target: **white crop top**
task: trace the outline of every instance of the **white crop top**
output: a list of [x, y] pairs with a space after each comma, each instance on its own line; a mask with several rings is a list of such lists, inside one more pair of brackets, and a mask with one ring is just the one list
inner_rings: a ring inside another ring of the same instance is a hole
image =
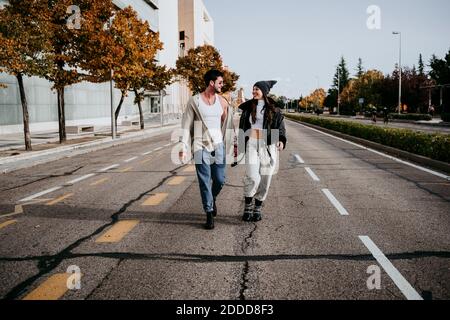
[[258, 100], [258, 103], [256, 113], [256, 122], [250, 121], [251, 123], [251, 128], [254, 129], [259, 130], [263, 130], [264, 115], [264, 111], [263, 109], [265, 104], [264, 100]]
[[214, 144], [219, 144], [223, 142], [223, 137], [221, 129], [221, 118], [223, 113], [223, 109], [219, 97], [216, 93], [215, 98], [215, 103], [211, 106], [206, 104], [201, 96], [199, 100], [199, 110], [211, 135]]

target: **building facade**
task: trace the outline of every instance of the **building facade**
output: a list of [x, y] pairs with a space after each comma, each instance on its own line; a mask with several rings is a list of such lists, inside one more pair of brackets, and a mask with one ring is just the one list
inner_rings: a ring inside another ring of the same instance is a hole
[[[187, 52], [187, 51], [196, 47], [206, 45], [206, 44], [214, 46], [214, 22], [203, 2], [203, 0], [179, 0], [178, 4], [179, 6], [179, 55], [184, 56]], [[186, 82], [182, 81], [180, 89], [180, 99], [184, 107], [186, 105], [191, 93]]]
[[[179, 54], [178, 0], [113, 0], [114, 4], [121, 9], [131, 6], [137, 11], [141, 19], [148, 21], [153, 31], [160, 32], [160, 39], [164, 44], [164, 48], [158, 55], [159, 64], [174, 67]], [[65, 92], [66, 114], [66, 125], [88, 124], [97, 126], [110, 125], [111, 121], [111, 96], [109, 83], [95, 84], [84, 82], [66, 88]], [[28, 102], [30, 118], [30, 129], [32, 133], [58, 129], [57, 106], [57, 97], [49, 82], [43, 79], [33, 77], [24, 79], [24, 83]], [[7, 84], [7, 89], [0, 88], [0, 134], [18, 133], [23, 132], [22, 111], [17, 81], [15, 77], [5, 74], [0, 74], [0, 83]], [[176, 83], [165, 89], [163, 97], [163, 114], [173, 117], [183, 111], [182, 106], [180, 84]], [[151, 117], [160, 112], [160, 94], [149, 93], [143, 103], [143, 107], [146, 117]], [[130, 93], [124, 102], [119, 119], [119, 125], [122, 120], [136, 118], [139, 112], [134, 102], [134, 94]], [[113, 99], [116, 107], [120, 99], [120, 91], [115, 89]], [[7, 2], [1, 0], [0, 4]]]

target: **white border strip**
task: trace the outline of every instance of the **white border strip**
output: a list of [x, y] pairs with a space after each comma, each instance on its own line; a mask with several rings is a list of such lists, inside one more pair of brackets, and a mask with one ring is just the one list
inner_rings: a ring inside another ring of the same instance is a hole
[[417, 292], [400, 273], [373, 242], [369, 237], [365, 236], [359, 236], [359, 240], [360, 239], [389, 276], [407, 299], [410, 300], [424, 300]]
[[58, 190], [62, 188], [63, 187], [59, 186], [41, 192], [30, 196], [21, 200], [18, 201], [21, 202], [26, 202], [32, 200], [41, 196]]
[[119, 165], [117, 164], [113, 164], [115, 165], [112, 165], [108, 167], [104, 168], [98, 171], [101, 172], [105, 172], [111, 169], [119, 167]]
[[131, 158], [124, 161], [125, 163], [129, 163], [130, 162], [137, 159], [138, 157], [137, 156], [132, 158]]
[[450, 176], [428, 169], [412, 163], [402, 160], [386, 154], [361, 145], [341, 138], [332, 135], [321, 131], [304, 125], [300, 123], [293, 121], [294, 122], [306, 128], [325, 135], [350, 144], [361, 148], [365, 150], [370, 151], [377, 154], [395, 161], [412, 167], [417, 169], [431, 174], [447, 180], [450, 180]]
[[314, 181], [315, 181], [319, 182], [320, 180], [317, 175], [313, 172], [311, 168], [307, 167], [305, 167], [305, 169]]
[[334, 196], [328, 189], [322, 189], [323, 192], [339, 212], [340, 214], [344, 216], [348, 216], [349, 214], [347, 211], [339, 202]]
[[83, 176], [66, 183], [65, 185], [71, 185], [76, 183], [87, 179], [91, 177], [95, 176], [95, 174], [88, 174], [84, 176]]
[[295, 154], [294, 157], [297, 162], [301, 164], [303, 164], [306, 162], [299, 156], [301, 155]]

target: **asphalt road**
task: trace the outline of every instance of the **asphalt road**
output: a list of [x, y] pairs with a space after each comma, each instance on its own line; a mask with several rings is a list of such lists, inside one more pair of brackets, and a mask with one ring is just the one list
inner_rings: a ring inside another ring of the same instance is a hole
[[287, 148], [281, 155], [279, 172], [274, 178], [270, 195], [263, 208], [264, 220], [258, 223], [242, 223], [244, 167], [228, 168], [227, 183], [218, 201], [219, 212], [214, 231], [203, 230], [204, 217], [195, 173], [190, 165], [179, 166], [172, 163], [170, 155], [173, 145], [168, 134], [140, 143], [133, 143], [46, 164], [0, 176], [0, 296], [4, 299], [161, 299], [253, 300], [352, 299], [360, 300], [450, 299], [450, 180], [421, 170], [295, 123], [287, 122], [289, 139]]

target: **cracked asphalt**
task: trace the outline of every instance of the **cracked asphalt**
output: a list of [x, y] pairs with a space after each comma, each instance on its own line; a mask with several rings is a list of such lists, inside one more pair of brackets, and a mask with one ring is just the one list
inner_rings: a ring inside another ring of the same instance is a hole
[[[205, 220], [195, 173], [190, 165], [180, 166], [172, 163], [170, 155], [173, 145], [168, 134], [137, 143], [132, 143], [36, 166], [0, 176], [0, 295], [4, 299], [23, 299], [38, 291], [43, 297], [65, 300], [96, 299], [193, 300], [405, 300], [412, 291], [424, 299], [450, 299], [450, 181], [288, 121], [287, 128], [289, 139], [287, 148], [281, 155], [279, 172], [274, 178], [269, 197], [263, 207], [263, 221], [256, 223], [242, 222], [244, 166], [228, 167], [227, 182], [218, 200], [218, 214], [215, 231], [203, 230]], [[56, 295], [55, 283], [49, 284], [55, 275], [67, 273], [70, 266], [77, 266], [81, 272], [80, 289], [67, 289]], [[369, 289], [368, 283], [373, 277], [368, 271], [371, 266], [378, 267], [380, 287]], [[382, 260], [361, 241], [361, 236], [368, 237], [387, 259]], [[98, 242], [107, 233], [119, 238], [113, 242]], [[55, 187], [61, 188], [43, 194], [29, 201], [20, 201]], [[411, 286], [410, 291], [401, 288], [398, 283], [404, 280]], [[335, 198], [335, 203], [325, 196], [323, 189], [329, 190]], [[310, 168], [320, 180], [316, 182], [304, 168]], [[348, 215], [340, 215], [336, 202], [348, 211]], [[116, 164], [112, 169], [101, 170]], [[132, 221], [132, 228], [125, 224]], [[82, 180], [68, 184], [78, 178]]]

